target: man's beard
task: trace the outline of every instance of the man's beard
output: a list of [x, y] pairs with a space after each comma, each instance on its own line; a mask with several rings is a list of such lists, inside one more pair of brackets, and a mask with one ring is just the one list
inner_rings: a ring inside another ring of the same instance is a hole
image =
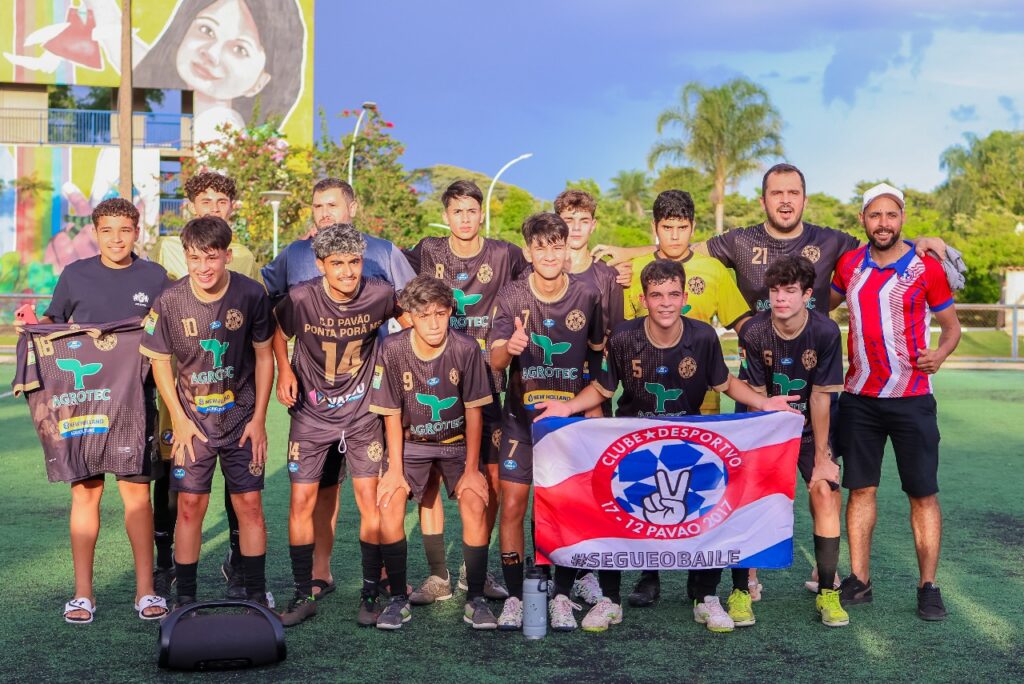
[[868, 238], [869, 243], [874, 250], [879, 251], [886, 251], [898, 245], [901, 241], [901, 231], [895, 231], [889, 243], [882, 244], [875, 240], [873, 236]]
[[788, 224], [781, 224], [774, 219], [771, 214], [766, 214], [766, 219], [769, 225], [778, 232], [787, 233], [795, 229], [802, 221], [802, 211], [799, 211], [794, 208], [793, 213]]

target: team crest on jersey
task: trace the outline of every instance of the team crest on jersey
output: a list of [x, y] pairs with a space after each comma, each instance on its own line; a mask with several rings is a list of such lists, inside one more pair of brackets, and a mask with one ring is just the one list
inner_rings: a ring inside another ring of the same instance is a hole
[[383, 446], [380, 441], [372, 441], [367, 448], [367, 456], [369, 460], [376, 463], [382, 460], [384, 451]]
[[567, 314], [565, 321], [566, 327], [573, 332], [577, 332], [583, 329], [587, 322], [586, 316], [580, 309], [574, 309]]
[[765, 349], [767, 350], [763, 350], [763, 362], [766, 367], [770, 368], [773, 364], [773, 351]]
[[108, 333], [95, 339], [94, 340], [94, 345], [98, 350], [106, 352], [113, 350], [117, 346], [118, 340], [116, 333]]
[[460, 377], [458, 370], [453, 368], [449, 373], [449, 380], [452, 385], [458, 385]]
[[140, 291], [135, 293], [133, 297], [133, 302], [138, 306], [149, 307], [150, 297], [144, 292]]
[[743, 487], [737, 474], [743, 460], [741, 453], [731, 442], [716, 432], [689, 425], [669, 424], [662, 427], [648, 427], [621, 436], [606, 448], [593, 471], [592, 491], [602, 510], [633, 538], [667, 539], [696, 537], [716, 527], [726, 520], [739, 505]]
[[262, 475], [264, 470], [263, 465], [252, 460], [249, 464], [248, 469], [251, 475], [258, 477]]
[[229, 309], [226, 314], [225, 319], [225, 325], [228, 330], [235, 331], [239, 329], [244, 324], [244, 315], [237, 309]]
[[806, 245], [801, 251], [801, 255], [812, 263], [817, 263], [821, 257], [821, 251], [819, 247], [814, 245]]
[[699, 295], [703, 293], [706, 287], [705, 280], [699, 276], [692, 276], [687, 282], [687, 288], [693, 295]]
[[485, 263], [480, 266], [477, 275], [477, 279], [480, 283], [485, 284], [489, 283], [493, 276], [493, 269], [489, 264]]
[[801, 357], [801, 361], [805, 369], [809, 371], [816, 367], [817, 363], [817, 358], [816, 351], [812, 349], [809, 349], [804, 351]]
[[491, 443], [494, 448], [499, 448], [502, 434], [501, 428], [498, 428], [493, 431], [491, 438]]
[[678, 369], [679, 375], [684, 379], [688, 379], [694, 376], [697, 370], [697, 361], [692, 357], [686, 356], [679, 362]]

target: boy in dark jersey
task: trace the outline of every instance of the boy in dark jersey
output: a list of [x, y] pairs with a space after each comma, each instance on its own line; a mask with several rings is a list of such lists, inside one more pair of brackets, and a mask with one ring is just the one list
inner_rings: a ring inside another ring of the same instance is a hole
[[[606, 338], [599, 291], [587, 282], [563, 271], [567, 258], [569, 228], [558, 214], [540, 213], [527, 218], [522, 227], [526, 254], [534, 269], [527, 278], [511, 283], [501, 290], [489, 338], [492, 369], [501, 372], [508, 368], [509, 378], [503, 414], [500, 454], [500, 473], [502, 502], [500, 536], [503, 572], [509, 592], [499, 623], [501, 629], [514, 630], [522, 627], [522, 595], [525, 557], [524, 522], [533, 477], [531, 428], [537, 404], [550, 400], [569, 400], [585, 387], [584, 367], [596, 368]], [[549, 605], [552, 628], [561, 632], [577, 628], [570, 596], [576, 575], [575, 568], [555, 567], [555, 597]], [[592, 413], [601, 416], [599, 406]]]
[[[618, 403], [617, 416], [641, 417], [681, 415], [699, 415], [706, 392], [710, 388], [762, 410], [793, 410], [785, 403], [798, 397], [764, 397], [730, 374], [725, 364], [717, 334], [710, 324], [679, 315], [687, 303], [685, 270], [680, 262], [660, 259], [648, 264], [641, 273], [644, 306], [650, 314], [621, 324], [610, 337], [604, 362], [595, 380], [567, 402], [548, 401], [537, 406], [542, 412], [536, 419], [555, 416], [564, 417], [590, 410], [612, 396], [621, 383], [623, 390]], [[691, 571], [688, 587], [696, 621], [715, 631], [732, 631], [733, 623], [714, 594], [721, 574], [721, 569], [705, 571], [706, 577]], [[622, 620], [620, 592], [621, 572], [601, 570], [599, 576], [603, 596], [583, 620], [584, 631], [603, 631]]]
[[[830, 579], [836, 576], [839, 552], [841, 496], [839, 489], [839, 469], [831, 444], [831, 395], [843, 389], [843, 369], [840, 331], [837, 324], [825, 315], [806, 307], [812, 295], [815, 276], [813, 264], [804, 257], [784, 256], [773, 262], [764, 275], [769, 291], [770, 311], [758, 313], [741, 331], [743, 361], [747, 381], [755, 390], [768, 396], [797, 395], [800, 399], [791, 405], [806, 416], [798, 463], [800, 472], [809, 489], [809, 499], [814, 528], [814, 546], [818, 577]], [[849, 619], [831, 582], [819, 582], [816, 606], [824, 625], [835, 627], [848, 625]]]
[[455, 302], [450, 287], [433, 276], [419, 275], [407, 284], [400, 297], [401, 307], [411, 316], [412, 329], [391, 335], [382, 343], [373, 376], [371, 412], [383, 415], [389, 459], [387, 471], [380, 481], [377, 498], [381, 516], [381, 550], [393, 598], [377, 620], [378, 629], [398, 629], [411, 618], [407, 593], [407, 547], [404, 524], [407, 496], [422, 501], [433, 468], [441, 472], [449, 498], [457, 498], [463, 527], [463, 553], [467, 571], [467, 599], [463, 619], [475, 629], [494, 629], [498, 626], [483, 594], [486, 575], [489, 534], [486, 517], [488, 487], [479, 467], [483, 407], [492, 402], [492, 390], [477, 340], [448, 329]]
[[[247, 598], [266, 604], [265, 559], [266, 538], [261, 499], [267, 439], [265, 421], [275, 364], [270, 346], [274, 330], [271, 306], [262, 285], [240, 274], [228, 273], [232, 230], [221, 218], [211, 216], [190, 220], [180, 235], [188, 264], [188, 275], [163, 291], [146, 320], [148, 336], [139, 350], [151, 359], [159, 393], [171, 413], [174, 457], [171, 488], [179, 493], [175, 540], [175, 560], [179, 606], [195, 601], [202, 528], [215, 466], [219, 458], [240, 527], [240, 545]], [[171, 368], [171, 357], [177, 362], [177, 383]]]
[[[504, 285], [523, 276], [529, 269], [521, 248], [506, 241], [486, 238], [481, 235], [483, 193], [476, 184], [467, 180], [455, 180], [441, 196], [445, 220], [451, 231], [450, 237], [426, 237], [405, 253], [417, 274], [434, 276], [451, 287], [455, 297], [455, 306], [450, 321], [451, 328], [469, 335], [478, 341], [485, 363], [489, 362], [490, 351], [486, 343], [494, 314], [498, 292]], [[435, 472], [420, 507], [421, 528], [430, 575], [410, 597], [412, 605], [424, 605], [451, 598], [451, 581], [446, 568], [443, 509], [440, 496], [439, 477]], [[500, 439], [501, 409], [499, 398], [503, 387], [501, 374], [496, 373], [490, 378], [493, 402], [484, 407], [484, 426], [482, 436], [480, 465], [488, 481], [488, 531], [493, 530], [499, 505], [498, 476], [498, 443]], [[484, 591], [487, 598], [504, 599], [509, 593], [488, 573]], [[466, 590], [465, 573], [460, 573], [458, 588]]]
[[292, 626], [317, 613], [313, 593], [314, 511], [322, 488], [336, 498], [334, 489], [350, 472], [360, 520], [363, 579], [358, 624], [366, 626], [376, 625], [378, 588], [381, 564], [378, 511], [376, 505], [377, 481], [383, 467], [384, 447], [380, 417], [368, 412], [370, 379], [379, 328], [398, 313], [394, 288], [382, 280], [361, 276], [366, 239], [350, 225], [333, 225], [319, 230], [311, 242], [322, 277], [292, 287], [274, 310], [278, 324], [276, 350], [285, 350], [288, 338], [297, 340], [290, 366], [286, 354], [277, 353], [279, 398], [288, 406], [291, 420], [288, 448], [288, 468], [291, 481], [291, 501], [289, 523], [290, 551], [296, 594], [281, 618], [284, 626]]
[[[68, 264], [61, 274], [42, 322], [67, 323], [105, 323], [143, 316], [168, 282], [165, 270], [157, 264], [139, 258], [132, 252], [139, 235], [139, 213], [129, 200], [114, 198], [102, 202], [93, 210], [92, 219], [100, 255]], [[125, 507], [125, 528], [132, 546], [136, 572], [136, 604], [141, 618], [156, 619], [167, 613], [166, 601], [155, 594], [153, 584], [153, 521], [149, 484], [154, 475], [156, 415], [155, 388], [150, 377], [145, 385], [146, 433], [147, 453], [143, 456], [143, 471], [136, 475], [117, 476], [118, 488]], [[100, 475], [71, 483], [72, 500], [70, 520], [73, 564], [75, 568], [75, 598], [65, 606], [64, 619], [70, 623], [91, 623], [95, 606], [92, 577], [93, 558], [100, 527], [100, 503], [104, 488], [104, 476]]]

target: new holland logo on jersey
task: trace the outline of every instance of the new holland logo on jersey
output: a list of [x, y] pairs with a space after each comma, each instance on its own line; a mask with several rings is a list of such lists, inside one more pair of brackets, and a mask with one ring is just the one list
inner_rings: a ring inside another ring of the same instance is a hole
[[234, 407], [235, 403], [235, 395], [229, 390], [223, 393], [219, 393], [207, 395], [195, 396], [195, 402], [196, 408], [201, 414], [222, 413]]
[[62, 438], [76, 437], [88, 434], [97, 434], [108, 433], [110, 424], [108, 416], [104, 415], [84, 415], [65, 419], [59, 421], [58, 429]]
[[743, 461], [741, 452], [721, 435], [698, 427], [669, 424], [664, 427], [645, 428], [624, 435], [608, 446], [595, 467], [592, 485], [594, 494], [604, 511], [627, 530], [649, 538], [682, 538], [699, 535], [719, 525], [727, 519], [738, 502], [734, 500], [728, 483]]

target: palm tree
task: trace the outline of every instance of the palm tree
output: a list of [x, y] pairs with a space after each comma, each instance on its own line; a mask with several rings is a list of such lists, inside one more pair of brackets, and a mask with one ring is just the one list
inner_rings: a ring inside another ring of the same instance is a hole
[[763, 159], [782, 156], [781, 130], [782, 122], [765, 89], [745, 79], [737, 78], [717, 87], [707, 87], [695, 82], [688, 83], [681, 91], [680, 105], [663, 111], [657, 121], [657, 131], [660, 136], [668, 126], [678, 124], [683, 130], [682, 137], [661, 139], [654, 144], [648, 156], [648, 164], [652, 169], [661, 160], [678, 161], [686, 160], [700, 167], [713, 178], [714, 186], [711, 199], [715, 207], [716, 232], [721, 233], [724, 225], [724, 202], [726, 186], [759, 167]]
[[609, 192], [609, 197], [623, 202], [627, 211], [642, 218], [649, 198], [649, 188], [648, 179], [645, 172], [638, 170], [621, 171], [611, 179], [611, 188]]

